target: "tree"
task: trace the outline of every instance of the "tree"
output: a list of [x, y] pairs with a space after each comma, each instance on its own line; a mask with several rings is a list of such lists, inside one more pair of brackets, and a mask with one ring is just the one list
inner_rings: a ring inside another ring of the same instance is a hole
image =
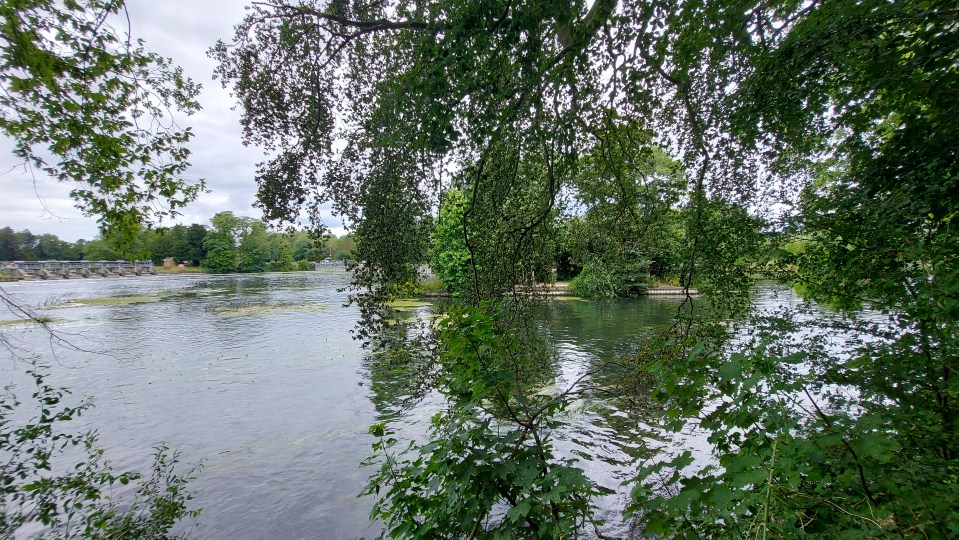
[[203, 259], [203, 266], [215, 273], [242, 272], [263, 272], [267, 263], [273, 260], [274, 237], [268, 232], [264, 223], [253, 218], [235, 215], [231, 212], [219, 212], [210, 220], [214, 229], [205, 235], [203, 244], [207, 256]]
[[294, 260], [294, 255], [292, 243], [290, 237], [277, 234], [272, 237], [278, 243], [277, 250], [277, 259], [268, 266], [269, 270], [273, 271], [288, 272], [297, 269]]
[[122, 260], [123, 258], [112, 241], [102, 238], [96, 238], [87, 242], [84, 247], [84, 260], [98, 261], [103, 260], [113, 261]]
[[460, 190], [450, 190], [445, 195], [439, 211], [439, 216], [432, 237], [429, 262], [433, 270], [440, 279], [447, 291], [457, 294], [464, 292], [471, 284], [473, 271], [471, 254], [466, 243], [466, 238], [470, 233], [465, 230], [466, 226], [464, 219], [467, 208], [466, 195]]
[[204, 239], [204, 248], [206, 256], [202, 263], [209, 271], [216, 273], [227, 273], [237, 271], [239, 262], [239, 254], [237, 247], [244, 232], [241, 221], [230, 212], [219, 212], [211, 218], [212, 230]]
[[200, 108], [195, 100], [200, 88], [167, 60], [144, 49], [142, 41], [136, 41], [110, 25], [109, 19], [125, 9], [123, 0], [88, 0], [64, 2], [34, 0], [0, 5], [0, 80], [0, 130], [15, 140], [14, 154], [31, 166], [63, 182], [77, 182], [71, 194], [82, 212], [97, 217], [104, 233], [132, 242], [140, 224], [173, 215], [203, 190], [203, 182], [186, 178], [189, 152], [185, 145], [193, 135], [189, 128], [180, 128], [170, 116], [174, 111], [189, 114]]
[[240, 256], [239, 271], [244, 272], [261, 272], [265, 270], [267, 262], [273, 258], [272, 253], [273, 243], [264, 223], [247, 217], [240, 218], [243, 234], [239, 243]]
[[16, 246], [16, 257], [23, 260], [36, 260], [37, 258], [36, 246], [37, 238], [29, 229], [14, 232], [14, 242]]
[[74, 243], [75, 260], [89, 260], [86, 258], [86, 254], [88, 243], [88, 241], [84, 239], [81, 239]]
[[215, 273], [229, 273], [237, 271], [237, 253], [235, 247], [223, 235], [212, 233], [205, 238], [204, 243], [204, 248], [206, 252], [206, 256], [203, 260], [202, 265], [209, 271]]
[[645, 292], [651, 276], [663, 277], [669, 273], [678, 277], [680, 256], [685, 251], [680, 234], [680, 199], [685, 193], [685, 179], [682, 168], [661, 149], [650, 145], [651, 134], [643, 131], [630, 121], [610, 115], [605, 137], [585, 155], [578, 177], [574, 180], [576, 208], [581, 214], [565, 222], [563, 247], [572, 261], [583, 269], [571, 282], [570, 287], [576, 294], [589, 297], [627, 296]]
[[149, 258], [157, 265], [162, 264], [163, 259], [170, 256], [173, 253], [175, 244], [181, 240], [183, 228], [181, 225], [178, 230], [176, 226], [171, 228], [146, 229], [140, 234], [146, 238], [142, 238], [150, 257]]
[[[302, 203], [315, 207], [329, 200], [357, 229], [358, 285], [372, 301], [386, 298], [424, 255], [420, 234], [441, 192], [458, 188], [467, 194], [466, 231], [477, 231], [473, 301], [500, 297], [536, 260], [520, 258], [542, 250], [556, 205], [588, 168], [581, 156], [603, 146], [591, 168], [614, 171], [625, 162], [612, 141], [624, 140], [609, 111], [651, 136], [626, 150], [635, 156], [656, 145], [681, 158], [686, 176], [678, 275], [682, 286], [700, 285], [709, 303], [687, 298], [671, 333], [642, 343], [633, 367], [653, 382], [663, 429], [678, 431], [694, 420], [707, 431], [719, 467], [682, 474], [691, 457], [655, 461], [640, 469], [633, 506], [650, 534], [668, 537], [758, 537], [838, 532], [850, 536], [954, 536], [959, 528], [954, 477], [957, 465], [956, 290], [957, 133], [959, 118], [956, 30], [959, 12], [944, 0], [784, 2], [668, 1], [634, 2], [433, 1], [364, 3], [280, 2], [256, 5], [238, 27], [234, 42], [217, 44], [218, 75], [232, 87], [242, 106], [246, 141], [266, 146], [276, 157], [258, 168], [259, 198], [268, 219], [295, 219]], [[730, 345], [724, 319], [743, 315], [759, 257], [778, 236], [808, 240], [807, 250], [780, 269], [780, 276], [800, 282], [810, 296], [850, 309], [867, 301], [893, 316], [889, 327], [849, 326], [862, 345], [847, 355], [792, 339], [804, 329], [786, 317], [759, 322], [752, 342]], [[401, 472], [402, 485], [380, 476], [393, 504], [378, 515], [413, 530], [423, 517], [407, 504], [403, 485], [444, 485], [443, 468], [419, 470], [415, 458]], [[452, 380], [509, 366], [509, 353], [487, 343], [492, 355], [463, 354], [465, 362], [443, 364]], [[450, 425], [472, 429], [509, 415], [471, 416], [459, 406], [472, 404], [471, 397], [450, 393], [452, 415], [437, 430], [439, 449]], [[473, 530], [443, 529], [450, 536], [482, 535], [484, 513], [466, 515]], [[443, 347], [458, 343], [476, 328], [462, 328], [442, 337]], [[775, 234], [762, 239], [760, 229], [776, 218]], [[507, 515], [526, 510], [507, 499]], [[508, 409], [513, 403], [495, 394], [489, 398]], [[465, 319], [485, 312], [474, 306]], [[437, 508], [457, 508], [440, 499]]]
[[293, 258], [297, 260], [318, 260], [323, 258], [318, 256], [321, 252], [316, 247], [316, 243], [306, 231], [297, 231], [294, 235], [292, 244]]
[[[612, 2], [600, 1], [580, 20], [575, 7], [562, 11], [551, 3], [485, 4], [442, 2], [413, 8], [378, 5], [332, 5], [327, 9], [317, 2], [256, 5], [238, 28], [235, 43], [219, 42], [212, 52], [222, 63], [216, 73], [233, 88], [244, 107], [244, 135], [249, 142], [275, 148], [277, 157], [258, 168], [259, 197], [266, 219], [295, 220], [301, 201], [315, 208], [329, 199], [357, 228], [358, 250], [372, 282], [388, 279], [387, 287], [410, 280], [424, 252], [422, 228], [431, 200], [426, 188], [441, 175], [443, 156], [459, 153], [472, 168], [464, 177], [483, 179], [496, 169], [496, 181], [504, 194], [518, 162], [536, 163], [538, 190], [529, 189], [536, 215], [518, 211], [506, 231], [526, 242], [551, 209], [562, 179], [575, 162], [570, 153], [576, 135], [570, 123], [590, 122], [589, 100], [575, 100], [576, 108], [553, 107], [571, 84], [593, 82], [572, 73], [588, 64], [585, 46], [611, 12]], [[524, 273], [505, 261], [487, 267], [502, 278], [491, 290], [509, 288], [505, 281]], [[392, 233], [386, 243], [373, 242], [380, 237], [366, 226], [375, 222]], [[330, 44], [316, 51], [301, 46], [313, 41]], [[338, 138], [348, 141], [342, 152], [328, 143]], [[411, 59], [409, 63], [389, 61], [397, 54]], [[505, 201], [487, 197], [485, 203], [492, 207]], [[335, 116], [352, 120], [337, 127]], [[489, 196], [488, 184], [476, 193]]]
[[179, 259], [190, 261], [193, 266], [200, 265], [200, 261], [206, 256], [204, 240], [208, 233], [208, 229], [203, 224], [191, 224], [186, 230], [184, 239], [182, 244], [178, 245], [175, 257]]
[[179, 224], [169, 228], [143, 229], [141, 243], [149, 254], [155, 264], [160, 264], [164, 258], [171, 257], [178, 261], [185, 261], [194, 266], [198, 266], [205, 255], [203, 242], [207, 232], [206, 227], [200, 224], [193, 224], [188, 227]]
[[17, 245], [14, 230], [8, 226], [0, 230], [0, 260], [7, 261], [12, 261], [17, 259]]
[[[7, 257], [3, 260], [35, 260], [39, 257], [37, 251], [39, 238], [27, 229], [18, 231], [14, 231], [9, 227], [5, 227], [0, 233], [0, 247]], [[47, 242], [51, 241], [48, 237]]]
[[354, 249], [354, 236], [351, 234], [346, 234], [339, 237], [332, 236], [326, 243], [327, 248], [329, 251], [329, 256], [335, 260], [344, 261], [352, 258], [352, 254]]

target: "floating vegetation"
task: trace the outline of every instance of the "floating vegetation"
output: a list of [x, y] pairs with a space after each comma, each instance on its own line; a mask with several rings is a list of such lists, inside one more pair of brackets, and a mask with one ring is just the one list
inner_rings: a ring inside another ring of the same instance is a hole
[[159, 295], [152, 295], [148, 296], [142, 295], [136, 296], [126, 296], [76, 299], [70, 299], [58, 305], [49, 307], [66, 308], [84, 306], [106, 306], [119, 305], [138, 304], [156, 302], [163, 298]]
[[68, 308], [84, 306], [106, 306], [151, 303], [164, 300], [188, 297], [198, 297], [215, 295], [228, 292], [224, 289], [192, 289], [180, 291], [172, 291], [164, 290], [148, 294], [90, 298], [69, 298], [57, 297], [45, 303], [46, 308]]
[[157, 295], [158, 299], [163, 300], [173, 300], [203, 298], [218, 296], [226, 296], [231, 294], [231, 290], [227, 288], [207, 288], [197, 288], [181, 289], [165, 291], [160, 291]]
[[7, 320], [0, 320], [0, 327], [6, 327], [22, 325], [43, 324], [50, 324], [56, 322], [56, 319], [44, 316], [42, 317]]
[[401, 299], [391, 301], [387, 304], [391, 309], [402, 311], [417, 309], [419, 308], [432, 306], [432, 303], [420, 300]]
[[314, 313], [323, 312], [329, 310], [328, 306], [315, 304], [305, 305], [289, 304], [291, 305], [234, 305], [218, 306], [211, 309], [212, 312], [226, 316], [267, 315], [278, 313]]

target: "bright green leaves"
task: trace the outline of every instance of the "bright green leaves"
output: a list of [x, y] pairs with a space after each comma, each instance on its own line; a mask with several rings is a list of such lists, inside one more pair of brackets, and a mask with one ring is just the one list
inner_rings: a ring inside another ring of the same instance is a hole
[[273, 265], [277, 270], [286, 271], [292, 269], [293, 261], [292, 247], [288, 244], [287, 239], [269, 233], [263, 222], [250, 217], [236, 216], [231, 212], [219, 212], [210, 220], [213, 228], [203, 239], [203, 247], [206, 253], [202, 263], [209, 271], [216, 273], [247, 272], [262, 272], [274, 257], [274, 251], [282, 266]]
[[588, 500], [594, 489], [582, 472], [554, 458], [547, 448], [535, 443], [531, 431], [490, 419], [473, 408], [458, 406], [436, 420], [430, 434], [431, 442], [422, 446], [412, 446], [406, 451], [399, 450], [397, 441], [387, 431], [374, 446], [381, 470], [372, 477], [365, 494], [377, 497], [372, 518], [383, 520], [391, 538], [495, 538], [525, 529], [529, 536], [543, 538], [569, 538], [588, 521], [589, 509]]
[[465, 222], [465, 215], [468, 208], [468, 202], [462, 190], [450, 190], [444, 196], [439, 212], [439, 216], [431, 239], [430, 260], [431, 267], [448, 291], [458, 295], [464, 291], [474, 282], [472, 257], [467, 243], [470, 235]]
[[900, 449], [900, 445], [895, 439], [895, 433], [866, 432], [850, 442], [850, 446], [854, 449], [861, 458], [865, 460], [876, 460], [882, 462], [887, 462], [891, 460]]
[[739, 358], [742, 356], [734, 354], [727, 360], [722, 363], [718, 369], [718, 373], [720, 381], [725, 383], [729, 383], [742, 375], [742, 366]]
[[70, 192], [81, 210], [98, 218], [104, 232], [122, 242], [130, 241], [137, 226], [177, 214], [179, 209], [196, 198], [203, 189], [203, 182], [186, 178], [191, 130], [178, 127], [169, 112], [190, 114], [200, 108], [195, 100], [200, 88], [167, 60], [145, 50], [141, 42], [131, 43], [105, 21], [123, 8], [123, 2], [99, 0], [62, 3], [45, 0], [34, 0], [0, 5], [0, 83], [6, 90], [0, 97], [0, 130], [16, 140], [14, 154], [61, 182], [75, 182], [81, 187]]

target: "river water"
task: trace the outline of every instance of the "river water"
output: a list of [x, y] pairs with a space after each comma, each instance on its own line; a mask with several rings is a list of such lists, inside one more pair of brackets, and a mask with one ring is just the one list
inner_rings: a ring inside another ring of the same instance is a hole
[[[27, 357], [49, 366], [51, 384], [70, 388], [75, 396], [93, 396], [96, 407], [77, 421], [77, 429], [96, 428], [105, 451], [117, 470], [147, 470], [155, 444], [164, 441], [180, 451], [183, 464], [203, 463], [203, 467], [189, 487], [198, 493], [194, 503], [203, 509], [193, 538], [350, 538], [375, 536], [379, 529], [368, 521], [371, 500], [356, 497], [373, 471], [359, 466], [373, 442], [366, 430], [386, 413], [410, 434], [423, 433], [438, 402], [429, 396], [406, 407], [389, 407], [382, 380], [372, 381], [371, 355], [350, 337], [358, 317], [357, 307], [345, 307], [348, 275], [318, 272], [287, 274], [166, 276], [4, 283], [6, 294], [53, 321], [54, 337], [37, 327], [4, 324], [0, 329], [18, 351], [0, 363], [3, 380], [23, 385]], [[557, 387], [563, 387], [600, 362], [627, 352], [643, 335], [667, 327], [678, 305], [678, 299], [650, 299], [614, 302], [552, 301], [544, 309], [543, 324], [554, 341]], [[597, 501], [598, 513], [613, 535], [626, 535], [628, 527], [619, 516], [626, 501], [631, 457], [642, 449], [641, 430], [611, 403], [597, 404], [581, 400], [571, 409], [566, 428], [556, 434], [558, 453], [581, 460], [579, 464], [608, 494]], [[431, 309], [411, 303], [410, 311]], [[29, 385], [20, 390], [28, 397]]]

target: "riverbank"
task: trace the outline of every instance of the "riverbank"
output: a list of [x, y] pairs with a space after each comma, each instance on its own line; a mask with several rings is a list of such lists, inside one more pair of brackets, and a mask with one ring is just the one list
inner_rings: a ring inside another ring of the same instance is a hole
[[195, 274], [207, 273], [207, 270], [203, 267], [168, 267], [156, 266], [157, 273], [160, 275]]
[[[550, 284], [537, 284], [532, 287], [516, 286], [513, 293], [522, 296], [568, 297], [581, 298], [580, 296], [570, 291], [568, 282], [557, 282]], [[699, 291], [693, 288], [685, 289], [681, 287], [661, 285], [650, 288], [640, 297], [699, 297]], [[440, 290], [430, 290], [428, 291], [421, 291], [415, 296], [426, 298], [451, 298], [451, 293]]]

